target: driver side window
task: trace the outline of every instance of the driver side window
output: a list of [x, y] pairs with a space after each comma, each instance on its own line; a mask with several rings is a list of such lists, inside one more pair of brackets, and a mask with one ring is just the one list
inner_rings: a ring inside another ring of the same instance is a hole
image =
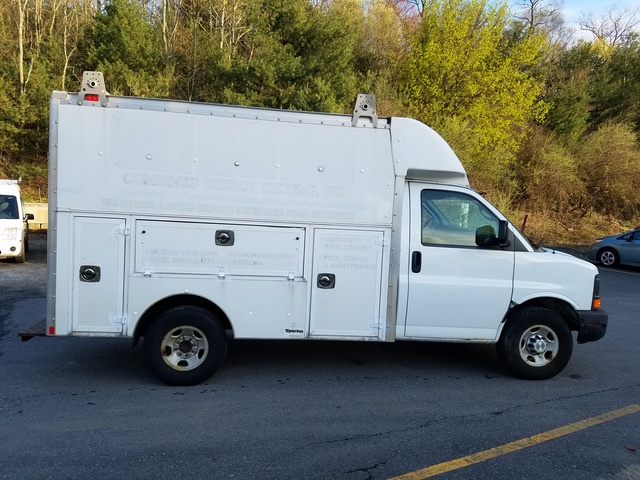
[[483, 205], [473, 197], [462, 193], [439, 190], [425, 190], [421, 192], [422, 243], [426, 245], [440, 245], [470, 247], [476, 247], [476, 234], [479, 228], [486, 233], [495, 235], [498, 231], [499, 220]]

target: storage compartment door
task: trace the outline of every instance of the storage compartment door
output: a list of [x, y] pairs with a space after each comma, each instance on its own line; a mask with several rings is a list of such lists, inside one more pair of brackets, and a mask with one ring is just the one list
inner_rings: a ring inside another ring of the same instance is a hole
[[74, 247], [73, 292], [73, 332], [122, 333], [123, 319], [124, 269], [125, 233], [125, 219], [75, 217]]
[[312, 297], [310, 321], [310, 337], [377, 337], [383, 341], [385, 329], [381, 320], [381, 294], [384, 276], [383, 269], [384, 231], [363, 231], [319, 229], [315, 231], [312, 285]]

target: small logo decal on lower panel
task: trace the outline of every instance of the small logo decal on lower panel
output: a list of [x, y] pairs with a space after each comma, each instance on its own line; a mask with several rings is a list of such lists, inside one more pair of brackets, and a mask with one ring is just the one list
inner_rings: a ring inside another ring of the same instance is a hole
[[285, 328], [285, 336], [293, 338], [304, 338], [304, 330], [300, 328], [292, 327], [287, 327], [289, 328]]

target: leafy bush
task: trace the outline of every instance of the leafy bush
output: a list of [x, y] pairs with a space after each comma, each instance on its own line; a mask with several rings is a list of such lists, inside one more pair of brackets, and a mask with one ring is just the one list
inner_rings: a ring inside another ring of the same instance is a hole
[[568, 214], [579, 208], [585, 195], [585, 188], [578, 171], [577, 158], [553, 135], [547, 133], [538, 127], [532, 133], [518, 156], [518, 162], [516, 170], [516, 176], [520, 194], [519, 200], [521, 205], [530, 211]]
[[635, 133], [630, 125], [608, 122], [603, 125], [596, 131], [588, 135], [584, 139], [574, 150], [578, 165], [578, 174], [584, 185], [585, 189], [584, 206], [588, 209], [593, 209], [605, 215], [611, 215], [624, 220], [632, 219], [640, 214], [640, 206], [637, 195], [637, 188], [640, 183], [640, 153]]

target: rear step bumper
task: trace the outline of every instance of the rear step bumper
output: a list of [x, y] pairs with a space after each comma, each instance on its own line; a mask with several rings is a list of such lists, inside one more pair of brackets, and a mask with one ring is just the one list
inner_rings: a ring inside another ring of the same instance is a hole
[[46, 320], [42, 320], [37, 323], [33, 325], [25, 330], [18, 333], [22, 341], [27, 341], [36, 336], [46, 336]]

